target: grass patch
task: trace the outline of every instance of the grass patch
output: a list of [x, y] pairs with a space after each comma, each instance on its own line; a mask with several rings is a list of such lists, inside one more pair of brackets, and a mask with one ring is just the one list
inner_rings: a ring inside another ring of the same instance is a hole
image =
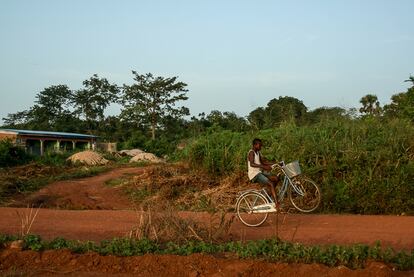
[[[148, 254], [163, 254], [186, 255], [197, 253], [213, 254], [222, 253], [231, 253], [236, 255], [240, 258], [264, 259], [269, 261], [293, 263], [317, 263], [326, 265], [331, 267], [342, 265], [354, 269], [363, 267], [370, 260], [380, 261], [391, 265], [400, 270], [410, 270], [414, 269], [414, 250], [409, 253], [402, 251], [396, 251], [390, 248], [383, 249], [379, 243], [372, 247], [365, 245], [341, 246], [336, 245], [324, 246], [309, 246], [273, 239], [242, 242], [211, 243], [199, 241], [191, 241], [179, 244], [173, 242], [159, 243], [145, 238], [138, 240], [126, 238], [116, 238], [95, 243], [90, 241], [82, 242], [57, 238], [51, 241], [44, 241], [39, 236], [33, 235], [28, 235], [23, 238], [24, 244], [23, 249], [28, 249], [36, 251], [64, 249], [69, 249], [75, 253], [85, 253], [91, 251], [104, 255], [127, 256], [134, 256]], [[8, 243], [18, 238], [14, 236], [0, 235], [0, 245], [4, 246]]]

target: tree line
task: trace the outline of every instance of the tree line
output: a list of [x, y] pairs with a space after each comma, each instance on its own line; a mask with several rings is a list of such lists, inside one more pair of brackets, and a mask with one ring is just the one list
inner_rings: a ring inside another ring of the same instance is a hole
[[[133, 83], [120, 86], [109, 81], [95, 74], [83, 82], [83, 87], [78, 90], [72, 90], [66, 85], [53, 85], [46, 88], [36, 94], [34, 105], [26, 110], [10, 114], [3, 118], [4, 123], [3, 128], [13, 128], [87, 133], [100, 136], [102, 140], [119, 142], [121, 147], [140, 147], [161, 154], [168, 152], [182, 139], [198, 135], [209, 130], [222, 129], [242, 132], [261, 129], [276, 128], [284, 121], [293, 121], [297, 124], [302, 125], [314, 124], [326, 119], [337, 119], [341, 118], [354, 119], [369, 117], [390, 118], [403, 118], [414, 123], [414, 75], [405, 81], [411, 84], [407, 91], [392, 95], [390, 104], [381, 106], [376, 95], [368, 94], [360, 99], [361, 106], [359, 112], [355, 109], [346, 110], [339, 107], [322, 107], [309, 111], [302, 101], [296, 98], [288, 96], [280, 96], [269, 101], [266, 106], [257, 108], [249, 113], [247, 117], [242, 117], [232, 112], [222, 112], [215, 109], [208, 114], [201, 113], [188, 119], [189, 109], [182, 104], [188, 99], [187, 92], [187, 84], [178, 80], [178, 77], [169, 77], [155, 76], [151, 73], [141, 74], [132, 70]], [[105, 111], [112, 104], [118, 104], [122, 108], [119, 115], [105, 116]]]

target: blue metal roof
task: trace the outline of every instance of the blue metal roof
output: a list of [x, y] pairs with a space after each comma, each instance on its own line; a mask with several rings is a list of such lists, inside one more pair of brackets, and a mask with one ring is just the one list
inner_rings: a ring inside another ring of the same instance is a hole
[[76, 133], [59, 132], [45, 131], [24, 130], [12, 129], [0, 129], [0, 133], [2, 131], [15, 133], [20, 135], [41, 136], [50, 137], [71, 138], [86, 139], [97, 138], [97, 136], [92, 135], [88, 135]]

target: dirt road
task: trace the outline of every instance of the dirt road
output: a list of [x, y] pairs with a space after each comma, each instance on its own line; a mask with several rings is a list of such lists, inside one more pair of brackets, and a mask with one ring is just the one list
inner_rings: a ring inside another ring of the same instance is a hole
[[[359, 243], [374, 245], [376, 241], [381, 241], [383, 246], [390, 246], [396, 249], [414, 249], [414, 216], [371, 216], [349, 215], [314, 215], [290, 214], [285, 216], [280, 214], [278, 224], [276, 226], [275, 216], [270, 216], [267, 222], [262, 227], [245, 227], [236, 219], [233, 223], [230, 230], [229, 239], [238, 240], [244, 240], [270, 238], [277, 235], [282, 239], [307, 244], [338, 244], [345, 245]], [[126, 235], [137, 223], [138, 215], [136, 211], [119, 210], [115, 211], [107, 210], [85, 210], [81, 211], [71, 210], [61, 210], [41, 209], [32, 228], [32, 233], [38, 234], [47, 240], [58, 236], [70, 239], [89, 240], [97, 241]], [[6, 233], [15, 234], [19, 232], [20, 224], [16, 211], [22, 214], [28, 211], [24, 208], [0, 208], [0, 233]], [[201, 213], [183, 212], [179, 215], [208, 223], [211, 219], [209, 213]]]
[[119, 209], [131, 209], [133, 206], [127, 196], [118, 188], [111, 187], [105, 184], [105, 182], [130, 175], [138, 176], [146, 171], [143, 167], [125, 167], [123, 168], [116, 168], [99, 175], [85, 178], [62, 181], [55, 182], [25, 197], [19, 197], [11, 201], [7, 206], [18, 207], [25, 207], [28, 205], [32, 205], [58, 209], [102, 209], [106, 210]]

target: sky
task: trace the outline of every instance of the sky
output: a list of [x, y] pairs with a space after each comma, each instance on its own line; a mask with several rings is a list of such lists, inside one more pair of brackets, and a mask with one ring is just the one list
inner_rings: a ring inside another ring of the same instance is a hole
[[[185, 104], [193, 115], [213, 110], [232, 111], [244, 116], [257, 107], [266, 105], [269, 100], [283, 96], [291, 96], [302, 100], [309, 109], [325, 106], [360, 107], [359, 99], [369, 93], [376, 94], [382, 104], [390, 103], [391, 94], [406, 91], [408, 84], [403, 82], [414, 72], [414, 25], [413, 20], [414, 0], [358, 0], [230, 1], [196, 1], [168, 1], [42, 0], [0, 0], [0, 119], [8, 114], [27, 109], [33, 105], [36, 93], [51, 85], [66, 84], [72, 89], [80, 89], [83, 81], [95, 73], [119, 85], [133, 83], [131, 70], [167, 77], [178, 76], [179, 80], [188, 84], [188, 99]], [[111, 106], [107, 114], [117, 114], [120, 107]]]

